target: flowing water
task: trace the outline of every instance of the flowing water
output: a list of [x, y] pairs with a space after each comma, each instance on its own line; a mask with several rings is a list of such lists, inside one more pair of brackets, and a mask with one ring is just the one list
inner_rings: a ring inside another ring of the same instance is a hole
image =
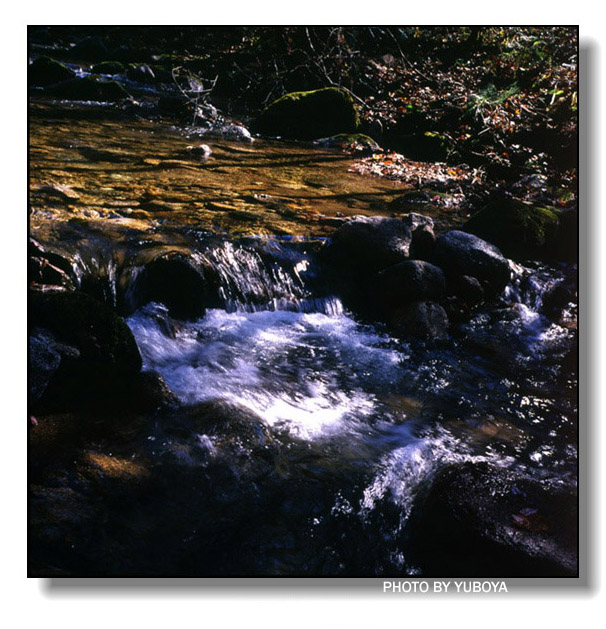
[[[498, 302], [479, 309], [469, 322], [455, 329], [447, 341], [429, 345], [392, 338], [381, 326], [362, 322], [346, 309], [324, 281], [322, 265], [316, 254], [326, 231], [318, 215], [370, 212], [388, 201], [395, 185], [350, 174], [342, 157], [307, 148], [265, 143], [243, 146], [217, 142], [215, 166], [180, 162], [157, 169], [184, 136], [144, 121], [126, 128], [122, 123], [79, 123], [89, 136], [111, 130], [115, 153], [128, 156], [111, 164], [73, 154], [80, 132], [65, 123], [50, 130], [37, 119], [33, 131], [33, 232], [49, 246], [72, 257], [78, 283], [103, 278], [103, 298], [117, 305], [127, 303], [143, 262], [168, 247], [187, 251], [201, 268], [210, 268], [219, 279], [218, 302], [198, 321], [174, 320], [162, 304], [130, 305], [127, 320], [142, 354], [145, 370], [157, 371], [184, 405], [224, 401], [255, 414], [261, 420], [277, 454], [270, 465], [254, 444], [241, 439], [236, 451], [213, 431], [184, 430], [194, 445], [157, 423], [122, 453], [158, 463], [169, 456], [181, 466], [206, 470], [220, 458], [239, 480], [224, 480], [208, 510], [210, 519], [236, 531], [238, 542], [214, 533], [220, 560], [208, 557], [209, 573], [242, 574], [417, 574], [418, 568], [408, 560], [404, 529], [416, 495], [447, 463], [485, 460], [551, 483], [574, 487], [577, 474], [575, 331], [540, 314], [542, 294], [561, 277], [561, 268], [516, 266], [513, 281]], [[44, 204], [35, 191], [52, 176], [78, 194], [73, 203]], [[145, 144], [154, 133], [153, 158], [158, 164], [140, 163], [140, 152], [128, 157], [136, 142]], [[210, 534], [216, 524], [188, 523], [191, 536]], [[235, 225], [255, 237], [214, 236], [209, 232], [230, 230]], [[99, 226], [110, 212], [109, 228]], [[277, 236], [286, 231], [306, 237]], [[255, 211], [251, 221], [239, 215]]]

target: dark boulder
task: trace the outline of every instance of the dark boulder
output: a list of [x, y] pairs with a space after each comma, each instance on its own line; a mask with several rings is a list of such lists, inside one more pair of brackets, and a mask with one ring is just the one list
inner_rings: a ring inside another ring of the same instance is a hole
[[107, 81], [99, 80], [91, 76], [82, 78], [78, 78], [63, 82], [53, 87], [49, 88], [49, 93], [59, 98], [70, 100], [114, 102], [130, 98], [130, 94], [119, 84], [112, 80]]
[[487, 282], [496, 293], [500, 293], [509, 281], [510, 277], [510, 269], [508, 261], [495, 246], [470, 233], [455, 230], [444, 233], [438, 238], [431, 260], [443, 269], [447, 276], [462, 275], [468, 275]]
[[155, 74], [152, 68], [146, 64], [130, 64], [126, 71], [126, 77], [132, 81], [143, 83], [153, 83], [157, 80]]
[[274, 445], [274, 441], [268, 426], [264, 420], [251, 410], [237, 404], [223, 400], [211, 400], [188, 407], [184, 411], [189, 429], [202, 434], [211, 435], [214, 439], [215, 443], [224, 446], [244, 447], [248, 450], [263, 449]]
[[401, 306], [412, 301], [437, 300], [441, 298], [445, 291], [445, 278], [441, 269], [433, 264], [419, 260], [407, 260], [381, 271], [376, 278], [376, 298], [383, 309], [388, 310]]
[[35, 86], [46, 87], [68, 80], [75, 78], [75, 73], [65, 65], [50, 58], [44, 56], [37, 59], [28, 66], [28, 78], [29, 84]]
[[240, 124], [227, 124], [223, 126], [213, 130], [213, 133], [227, 140], [248, 143], [252, 143], [254, 140], [247, 128]]
[[209, 462], [209, 454], [216, 474], [223, 475], [229, 471], [229, 476], [235, 475], [239, 480], [244, 477], [251, 479], [263, 477], [275, 470], [276, 457], [279, 453], [279, 446], [265, 421], [251, 410], [238, 404], [222, 400], [210, 400], [179, 409], [171, 418], [166, 428], [167, 434], [173, 446], [167, 451], [166, 461], [172, 463], [195, 462]]
[[554, 250], [555, 239], [558, 228], [558, 217], [556, 212], [550, 209], [534, 206], [512, 199], [504, 199], [491, 202], [473, 216], [464, 224], [463, 229], [497, 246], [508, 257], [520, 260], [541, 259], [552, 257]]
[[437, 239], [432, 227], [428, 225], [421, 225], [413, 229], [410, 253], [411, 257], [422, 260], [429, 260], [434, 251]]
[[469, 306], [477, 305], [483, 301], [485, 295], [484, 290], [479, 280], [474, 277], [466, 275], [456, 275], [450, 277], [448, 281], [447, 290], [448, 294], [458, 297]]
[[116, 75], [125, 73], [125, 66], [121, 62], [117, 61], [103, 61], [103, 62], [96, 64], [92, 68], [92, 73], [97, 74]]
[[410, 339], [419, 339], [429, 341], [446, 339], [448, 334], [449, 322], [447, 314], [442, 305], [429, 301], [416, 301], [395, 309], [388, 315], [387, 321], [390, 332], [399, 338]]
[[70, 52], [70, 56], [74, 59], [93, 62], [98, 62], [108, 58], [108, 50], [103, 40], [97, 36], [89, 36], [82, 39], [71, 48]]
[[398, 219], [379, 217], [357, 217], [342, 225], [333, 235], [326, 251], [327, 257], [342, 267], [346, 267], [353, 272], [371, 274], [408, 259], [412, 235], [409, 227]]
[[135, 411], [154, 411], [169, 406], [178, 404], [178, 398], [170, 389], [160, 374], [154, 371], [146, 371], [139, 373], [134, 381], [129, 399], [129, 404]]
[[484, 463], [465, 463], [447, 467], [438, 473], [426, 494], [419, 497], [410, 517], [408, 531], [412, 553], [411, 560], [419, 565], [423, 574], [435, 576], [502, 577], [520, 577], [575, 576], [577, 572], [577, 499], [573, 492], [546, 485], [528, 477]]
[[359, 117], [351, 95], [344, 90], [338, 88], [330, 87], [312, 91], [288, 93], [269, 105], [254, 122], [252, 128], [254, 132], [294, 139], [311, 140], [331, 136], [342, 133], [350, 133], [355, 132], [359, 124]]
[[[402, 214], [399, 218], [414, 231], [418, 228], [426, 226], [433, 230], [434, 226], [435, 226], [433, 218], [414, 212], [410, 212], [405, 214]], [[394, 206], [402, 197], [393, 201], [391, 205]]]
[[[47, 343], [46, 352], [50, 369], [57, 360], [51, 355], [58, 352], [61, 356], [60, 364], [53, 373], [41, 399], [53, 407], [70, 408], [80, 403], [107, 402], [125, 395], [133, 379], [140, 371], [142, 362], [136, 342], [127, 324], [107, 306], [87, 295], [76, 291], [31, 291], [29, 301], [29, 323], [33, 332], [37, 327], [48, 332], [61, 346], [70, 348], [69, 352], [60, 350], [57, 346], [38, 334], [34, 336], [34, 345], [39, 355], [43, 349], [40, 345], [41, 340]], [[38, 371], [44, 359], [37, 359], [33, 365]]]
[[541, 313], [556, 322], [560, 321], [563, 312], [569, 305], [578, 303], [578, 287], [576, 277], [573, 273], [568, 273], [565, 277], [548, 288], [542, 296], [541, 305]]
[[164, 304], [168, 309], [172, 317], [184, 320], [194, 320], [204, 316], [206, 310], [207, 294], [207, 287], [203, 275], [187, 256], [174, 252], [156, 258], [146, 265], [136, 279], [135, 285], [130, 296], [131, 300], [130, 307], [134, 310], [152, 301]]
[[359, 155], [370, 155], [377, 152], [381, 152], [382, 150], [378, 143], [372, 138], [362, 133], [342, 133], [328, 137], [316, 140], [313, 144], [326, 148], [337, 148]]
[[77, 349], [58, 342], [51, 333], [42, 329], [35, 329], [29, 337], [29, 381], [29, 395], [28, 400], [30, 407], [34, 406], [43, 395], [54, 374], [58, 369], [64, 357], [68, 359], [76, 359], [80, 356]]

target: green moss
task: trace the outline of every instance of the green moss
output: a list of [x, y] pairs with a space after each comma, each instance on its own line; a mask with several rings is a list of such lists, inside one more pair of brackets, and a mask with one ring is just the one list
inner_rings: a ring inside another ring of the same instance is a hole
[[471, 218], [464, 226], [465, 231], [472, 233], [496, 245], [508, 257], [519, 259], [542, 259], [550, 256], [558, 228], [558, 216], [556, 212], [550, 209], [531, 205], [515, 200], [505, 200], [491, 202]]
[[342, 133], [350, 133], [355, 132], [359, 125], [359, 117], [351, 95], [345, 91], [338, 88], [331, 87], [305, 92], [294, 92], [287, 94], [270, 104], [254, 122], [252, 128], [256, 132], [288, 138], [309, 140], [331, 136]]

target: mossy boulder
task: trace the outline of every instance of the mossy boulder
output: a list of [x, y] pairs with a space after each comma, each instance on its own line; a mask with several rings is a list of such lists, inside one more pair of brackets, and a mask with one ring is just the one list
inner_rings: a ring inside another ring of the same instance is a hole
[[126, 72], [127, 78], [134, 82], [143, 83], [153, 83], [157, 80], [154, 72], [150, 66], [146, 64], [139, 64], [133, 63], [128, 65]]
[[28, 72], [28, 78], [30, 85], [42, 87], [46, 87], [68, 80], [75, 78], [75, 73], [65, 65], [48, 57], [44, 56], [37, 59], [29, 65]]
[[93, 76], [89, 76], [82, 78], [78, 78], [63, 82], [49, 89], [49, 93], [60, 98], [71, 100], [89, 101], [114, 102], [130, 98], [130, 94], [118, 83], [112, 80], [107, 81], [101, 80]]
[[[31, 291], [29, 302], [29, 323], [32, 329], [46, 330], [54, 340], [71, 350], [61, 352], [61, 364], [55, 366], [52, 377], [46, 388], [43, 399], [51, 408], [70, 408], [81, 403], [88, 404], [101, 401], [108, 402], [126, 395], [131, 383], [141, 370], [142, 360], [135, 340], [125, 321], [106, 305], [81, 292], [75, 291]], [[45, 338], [38, 333], [38, 339]]]
[[463, 227], [466, 232], [474, 234], [495, 245], [508, 257], [520, 260], [552, 258], [554, 252], [554, 244], [558, 229], [558, 216], [556, 212], [550, 209], [531, 205], [517, 200], [509, 199], [491, 202], [470, 218]]
[[252, 130], [259, 133], [293, 139], [310, 140], [332, 136], [343, 133], [354, 133], [359, 125], [359, 117], [351, 95], [344, 90], [338, 88], [330, 87], [311, 91], [288, 93], [269, 105], [254, 122]]
[[96, 64], [92, 67], [92, 72], [95, 74], [100, 74], [113, 75], [122, 74], [125, 72], [125, 68], [124, 64], [118, 61], [103, 61], [103, 62]]

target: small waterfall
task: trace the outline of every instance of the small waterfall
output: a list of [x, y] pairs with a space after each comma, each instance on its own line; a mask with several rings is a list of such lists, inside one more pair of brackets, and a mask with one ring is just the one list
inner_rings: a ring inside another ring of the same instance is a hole
[[341, 314], [343, 310], [341, 302], [334, 296], [322, 297], [314, 296], [308, 285], [312, 264], [311, 257], [302, 252], [298, 253], [290, 248], [289, 255], [283, 255], [281, 248], [268, 248], [260, 252], [251, 247], [247, 247], [227, 241], [218, 246], [213, 247], [196, 256], [197, 261], [207, 277], [213, 278], [221, 305], [228, 312], [253, 312], [282, 310], [297, 312], [318, 312], [331, 315]]
[[115, 256], [97, 253], [84, 256], [80, 253], [76, 253], [73, 257], [73, 273], [76, 279], [76, 285], [78, 289], [89, 294], [104, 303], [116, 308], [118, 304], [117, 280], [121, 263]]

